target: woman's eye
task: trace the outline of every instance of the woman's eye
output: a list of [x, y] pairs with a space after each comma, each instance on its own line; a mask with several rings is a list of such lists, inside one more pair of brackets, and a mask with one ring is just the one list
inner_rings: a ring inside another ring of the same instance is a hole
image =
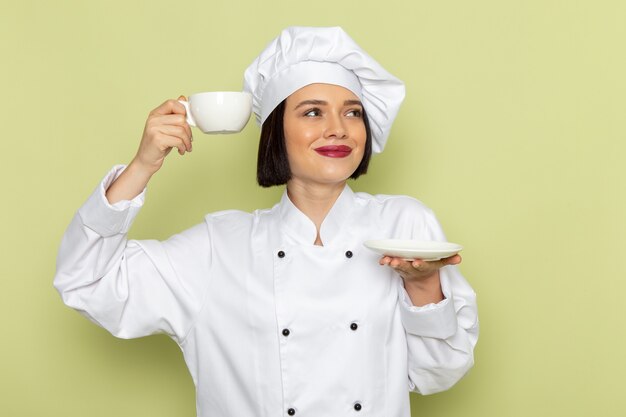
[[351, 117], [358, 117], [358, 118], [362, 117], [362, 111], [359, 109], [353, 109], [348, 112], [347, 115]]
[[304, 114], [304, 116], [309, 117], [315, 117], [320, 115], [320, 110], [318, 109], [309, 109], [311, 110], [307, 110]]

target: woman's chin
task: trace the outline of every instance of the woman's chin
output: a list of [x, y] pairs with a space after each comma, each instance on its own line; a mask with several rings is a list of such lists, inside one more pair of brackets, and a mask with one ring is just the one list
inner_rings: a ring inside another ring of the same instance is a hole
[[342, 172], [333, 172], [329, 173], [327, 172], [315, 177], [310, 178], [311, 181], [322, 184], [332, 185], [336, 185], [345, 183], [352, 173], [348, 173], [344, 171]]

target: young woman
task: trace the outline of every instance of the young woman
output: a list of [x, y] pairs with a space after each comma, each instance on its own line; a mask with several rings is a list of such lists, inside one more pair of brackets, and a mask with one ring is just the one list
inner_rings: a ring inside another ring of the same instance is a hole
[[232, 210], [206, 215], [205, 221], [164, 241], [126, 239], [127, 232], [144, 201], [145, 187], [174, 147], [181, 155], [192, 150], [191, 130], [185, 121], [185, 108], [177, 100], [168, 100], [150, 113], [136, 157], [126, 166], [115, 166], [73, 218], [60, 247], [55, 285], [66, 303], [118, 337], [129, 338], [165, 332], [180, 345], [197, 389], [198, 416], [331, 416], [360, 415], [402, 417], [410, 416], [408, 391], [429, 394], [450, 388], [473, 366], [473, 351], [479, 332], [474, 292], [455, 267], [462, 259], [457, 255], [438, 261], [407, 260], [378, 256], [362, 246], [365, 240], [376, 238], [446, 240], [433, 212], [416, 200], [408, 197], [354, 193], [345, 182], [366, 172], [371, 152], [381, 152], [404, 94], [404, 86], [363, 51], [339, 28], [291, 28], [285, 29], [246, 70], [244, 88], [252, 94], [254, 111], [262, 126], [257, 179], [262, 186], [287, 185], [281, 201], [272, 208], [248, 213]]

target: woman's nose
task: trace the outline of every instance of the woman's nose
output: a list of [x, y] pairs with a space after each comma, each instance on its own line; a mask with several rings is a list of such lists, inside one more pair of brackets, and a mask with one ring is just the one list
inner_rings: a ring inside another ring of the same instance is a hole
[[343, 139], [347, 137], [348, 133], [344, 121], [340, 115], [336, 115], [327, 118], [327, 123], [324, 134], [324, 137], [331, 139], [334, 138], [339, 139]]

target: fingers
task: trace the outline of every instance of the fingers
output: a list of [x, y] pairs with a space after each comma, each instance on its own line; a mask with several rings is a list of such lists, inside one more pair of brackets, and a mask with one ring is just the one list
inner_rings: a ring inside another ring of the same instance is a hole
[[[182, 124], [186, 129], [189, 134], [190, 141], [193, 141], [193, 136], [191, 132], [191, 129], [189, 125], [186, 120], [187, 113], [185, 108], [185, 116]], [[186, 97], [184, 95], [180, 95], [178, 99], [186, 102], [188, 101]]]
[[[174, 125], [161, 125], [159, 128], [159, 132], [166, 136], [168, 139], [167, 144], [178, 148], [181, 155], [185, 152], [191, 152], [192, 148], [191, 137], [183, 127]], [[173, 146], [171, 140], [172, 138], [176, 140]]]
[[[179, 137], [184, 143], [186, 151], [191, 151], [191, 142], [193, 139], [191, 128], [186, 121], [186, 113], [167, 113], [163, 114], [159, 113], [159, 109], [166, 109], [165, 105], [172, 102], [174, 100], [168, 100], [154, 112], [151, 113], [146, 123], [146, 129], [161, 132], [170, 135]], [[183, 105], [176, 101], [177, 105], [181, 106]], [[184, 96], [179, 97], [184, 98]]]
[[427, 261], [416, 259], [411, 262], [412, 267], [420, 271], [424, 270], [435, 269], [439, 269], [445, 266], [450, 265], [455, 265], [461, 263], [461, 258], [458, 254], [447, 258], [443, 258], [439, 260], [433, 261]]
[[[139, 164], [149, 170], [153, 173], [159, 170], [163, 164], [165, 158], [173, 148], [177, 149], [179, 154], [183, 155], [187, 152], [192, 152], [192, 134], [190, 126], [186, 121], [186, 113], [185, 106], [177, 100], [169, 99], [151, 112], [147, 118], [140, 144], [136, 155], [134, 159]], [[186, 100], [185, 96], [180, 96], [179, 100]]]
[[176, 100], [172, 99], [168, 99], [163, 103], [159, 106], [150, 112], [150, 115], [158, 115], [177, 114], [181, 114], [186, 115], [186, 110], [183, 104], [182, 104]]
[[173, 125], [182, 127], [185, 130], [186, 136], [191, 141], [193, 141], [193, 137], [191, 128], [187, 122], [185, 115], [177, 114], [170, 114], [166, 115], [162, 115], [152, 116], [148, 122], [152, 124], [165, 125]]
[[187, 148], [184, 142], [180, 137], [161, 134], [158, 146], [162, 149], [162, 152], [166, 155], [173, 149], [177, 149], [179, 154], [183, 156], [185, 152], [188, 152]]
[[154, 115], [151, 119], [154, 123], [163, 124], [178, 125], [182, 127], [186, 122], [186, 118], [185, 115], [179, 114], [169, 114], [167, 115]]
[[385, 256], [379, 260], [379, 264], [382, 265], [386, 265], [396, 269], [410, 268], [411, 262], [401, 258], [388, 256]]
[[422, 272], [434, 271], [448, 265], [456, 265], [460, 263], [462, 259], [460, 255], [457, 254], [450, 257], [434, 261], [428, 261], [417, 259], [409, 261], [396, 257], [384, 256], [379, 261], [379, 265], [387, 265], [397, 270], [405, 272], [411, 272], [412, 269]]
[[385, 256], [379, 260], [379, 265], [386, 265], [398, 271], [404, 272], [408, 272], [411, 268], [411, 262], [397, 257]]

